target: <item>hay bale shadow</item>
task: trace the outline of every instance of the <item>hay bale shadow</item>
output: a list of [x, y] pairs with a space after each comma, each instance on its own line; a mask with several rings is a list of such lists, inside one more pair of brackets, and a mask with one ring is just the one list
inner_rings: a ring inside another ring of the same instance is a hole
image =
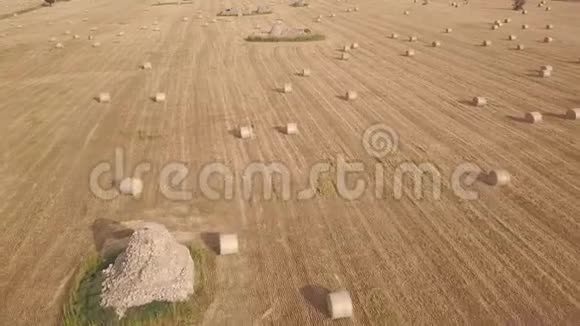
[[475, 105], [473, 100], [460, 100], [459, 103], [466, 106], [477, 107], [477, 105]]
[[91, 226], [91, 230], [93, 235], [93, 241], [96, 248], [100, 252], [106, 248], [107, 241], [120, 241], [124, 239], [128, 238], [133, 234], [133, 230], [116, 221], [104, 218], [100, 218], [95, 220]]
[[568, 118], [566, 114], [557, 113], [543, 112], [542, 115], [547, 117], [551, 117], [566, 120], [568, 120]]
[[318, 285], [308, 285], [301, 288], [300, 291], [301, 295], [306, 299], [309, 304], [313, 307], [320, 313], [327, 317], [329, 316], [329, 312], [327, 308], [326, 302], [327, 296], [330, 292], [328, 289]]
[[219, 245], [219, 233], [217, 232], [202, 232], [200, 235], [201, 239], [206, 246], [207, 247], [217, 255], [219, 255], [220, 246]]
[[284, 126], [276, 126], [272, 128], [274, 129], [274, 130], [281, 134], [286, 135], [286, 127]]
[[229, 134], [234, 137], [237, 138], [241, 138], [239, 131], [237, 128], [233, 128], [228, 130], [228, 134]]
[[477, 175], [476, 179], [477, 181], [488, 185], [490, 184], [489, 179], [489, 174], [487, 172], [483, 171]]
[[521, 117], [514, 116], [510, 115], [506, 115], [506, 118], [513, 121], [520, 123], [528, 123], [528, 122], [525, 118]]

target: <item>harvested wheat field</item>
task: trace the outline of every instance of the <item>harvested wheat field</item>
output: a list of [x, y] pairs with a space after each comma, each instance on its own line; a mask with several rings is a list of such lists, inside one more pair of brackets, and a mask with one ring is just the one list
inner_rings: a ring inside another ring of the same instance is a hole
[[[511, 0], [468, 1], [358, 0], [267, 1], [263, 2], [195, 0], [191, 1], [71, 0], [29, 10], [42, 4], [34, 1], [2, 0], [0, 8], [0, 231], [0, 325], [62, 325], [68, 318], [64, 310], [87, 259], [123, 249], [137, 224], [152, 221], [166, 226], [178, 241], [204, 253], [201, 265], [198, 252], [190, 248], [197, 273], [204, 273], [193, 296], [204, 296], [194, 313], [197, 325], [576, 325], [580, 319], [580, 154], [580, 1], [528, 1], [526, 14], [512, 10]], [[239, 8], [240, 15], [217, 16], [229, 8]], [[272, 13], [244, 14], [265, 5]]]

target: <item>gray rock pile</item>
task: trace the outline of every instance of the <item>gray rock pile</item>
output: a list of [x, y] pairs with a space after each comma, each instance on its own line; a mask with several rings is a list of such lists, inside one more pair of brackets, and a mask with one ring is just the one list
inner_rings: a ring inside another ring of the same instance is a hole
[[177, 302], [186, 300], [194, 291], [194, 264], [189, 251], [187, 247], [178, 243], [164, 226], [156, 223], [147, 223], [134, 232], [125, 251], [118, 256], [115, 261], [103, 271], [104, 279], [102, 285], [101, 306], [113, 308], [119, 317], [123, 317], [128, 308], [140, 306], [156, 301]]
[[281, 21], [276, 21], [272, 26], [270, 31], [269, 32], [269, 36], [274, 37], [297, 37], [311, 32], [307, 29], [303, 29], [290, 27], [285, 24]]

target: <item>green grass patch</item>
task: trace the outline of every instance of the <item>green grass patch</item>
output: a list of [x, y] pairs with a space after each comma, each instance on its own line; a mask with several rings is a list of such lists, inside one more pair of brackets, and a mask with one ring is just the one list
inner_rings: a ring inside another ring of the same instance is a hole
[[245, 40], [249, 42], [300, 42], [317, 41], [324, 40], [325, 36], [321, 34], [313, 34], [305, 34], [293, 37], [275, 37], [267, 35], [254, 35], [248, 36]]
[[103, 309], [100, 304], [101, 287], [103, 279], [102, 270], [115, 260], [117, 254], [103, 259], [95, 254], [86, 259], [77, 272], [72, 282], [69, 296], [63, 308], [62, 321], [63, 326], [152, 326], [169, 326], [192, 325], [200, 322], [205, 311], [213, 299], [214, 282], [210, 277], [215, 267], [215, 255], [207, 250], [190, 246], [189, 250], [195, 265], [195, 292], [188, 301], [175, 303], [163, 302], [153, 302], [143, 306], [131, 308], [127, 310], [123, 319], [119, 320], [112, 308]]
[[292, 3], [291, 6], [294, 7], [298, 8], [305, 7], [309, 7], [309, 3], [305, 3], [295, 2], [296, 3]]
[[[266, 15], [271, 14], [274, 12], [271, 10], [267, 11], [260, 11], [262, 12], [255, 11], [244, 13], [242, 13], [242, 16], [249, 16]], [[239, 15], [237, 14], [225, 12], [221, 12], [217, 14], [217, 16], [222, 17], [236, 17]]]

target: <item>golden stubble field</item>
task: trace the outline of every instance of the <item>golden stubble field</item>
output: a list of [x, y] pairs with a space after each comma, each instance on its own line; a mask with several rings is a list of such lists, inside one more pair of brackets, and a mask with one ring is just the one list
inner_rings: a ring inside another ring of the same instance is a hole
[[[0, 274], [0, 325], [57, 325], [60, 308], [70, 277], [83, 258], [103, 245], [101, 226], [134, 219], [166, 222], [173, 230], [192, 234], [196, 242], [207, 232], [238, 232], [242, 247], [238, 256], [217, 257], [215, 298], [204, 316], [203, 325], [320, 324], [391, 325], [423, 324], [496, 325], [515, 324], [572, 325], [580, 318], [580, 123], [561, 116], [569, 109], [580, 107], [580, 2], [549, 1], [550, 11], [537, 7], [538, 1], [529, 1], [527, 16], [510, 9], [511, 1], [473, 1], [456, 9], [446, 1], [431, 0], [429, 6], [409, 0], [313, 1], [309, 8], [294, 8], [283, 2], [269, 2], [273, 15], [218, 18], [214, 14], [228, 6], [255, 6], [253, 2], [196, 0], [188, 4], [155, 6], [153, 1], [75, 0], [12, 17], [10, 13], [23, 9], [23, 1], [2, 1], [0, 27]], [[282, 198], [276, 186], [273, 200], [240, 196], [237, 182], [233, 199], [209, 200], [196, 191], [185, 201], [168, 200], [158, 180], [166, 163], [183, 162], [191, 172], [183, 185], [194, 187], [195, 173], [211, 162], [221, 162], [237, 174], [252, 162], [282, 162], [291, 172], [293, 189], [305, 187], [311, 165], [323, 161], [335, 162], [339, 157], [364, 163], [365, 171], [357, 174], [370, 184], [363, 196], [353, 201], [339, 197], [330, 175], [323, 178], [314, 199]], [[89, 174], [99, 162], [114, 162], [116, 148], [122, 149], [126, 173], [141, 162], [150, 162], [152, 170], [144, 176], [144, 194], [139, 200], [124, 196], [102, 201], [89, 190]], [[407, 181], [403, 197], [395, 198], [392, 183], [378, 199], [371, 184], [379, 162], [388, 180], [400, 165], [408, 162], [433, 164], [443, 175], [441, 198], [415, 198]], [[477, 200], [463, 200], [452, 192], [449, 177], [456, 167], [468, 161], [486, 170], [500, 168], [511, 173], [511, 184], [495, 188], [476, 181]], [[279, 18], [292, 26], [309, 27], [326, 35], [325, 41], [305, 43], [247, 44], [243, 38]], [[378, 160], [369, 155], [360, 141], [365, 130], [380, 122], [398, 133], [398, 149]], [[321, 293], [340, 288], [350, 290], [355, 314], [351, 320], [331, 321], [324, 312]], [[254, 139], [238, 140], [232, 133], [239, 125], [254, 125]], [[521, 120], [525, 112], [541, 111], [544, 121], [533, 125]], [[277, 130], [288, 122], [297, 122], [300, 134], [288, 137]], [[348, 61], [338, 60], [342, 46], [359, 42]], [[102, 91], [111, 93], [111, 104], [98, 104], [93, 98]], [[486, 97], [489, 105], [477, 108], [469, 103], [474, 96]], [[542, 65], [554, 66], [551, 78], [538, 77]], [[358, 99], [349, 102], [341, 98], [348, 89], [358, 92]], [[158, 92], [165, 92], [168, 100], [158, 104], [149, 99]], [[275, 90], [285, 83], [292, 83], [293, 91], [285, 95]], [[512, 20], [493, 31], [492, 22], [508, 18]], [[313, 74], [306, 79], [295, 72], [309, 67]], [[139, 70], [140, 63], [151, 61], [153, 70]], [[409, 48], [415, 50], [415, 57], [404, 56]], [[54, 37], [64, 48], [55, 49]], [[359, 12], [345, 12], [357, 5]], [[417, 42], [406, 41], [415, 34]]]

